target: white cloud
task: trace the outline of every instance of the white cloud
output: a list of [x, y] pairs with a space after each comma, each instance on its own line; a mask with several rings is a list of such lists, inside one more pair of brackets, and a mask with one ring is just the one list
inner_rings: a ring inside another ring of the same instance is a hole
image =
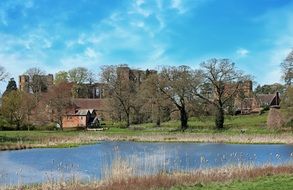
[[182, 14], [186, 12], [186, 10], [184, 6], [183, 5], [181, 0], [172, 0], [171, 3], [171, 8], [176, 9], [180, 15], [181, 14]]
[[[282, 75], [281, 71], [280, 64], [285, 58], [293, 48], [293, 12], [292, 14], [293, 2], [287, 6], [280, 9], [267, 12], [262, 18], [259, 22], [265, 22], [267, 31], [270, 35], [266, 36], [267, 43], [271, 44], [271, 48], [263, 51], [264, 56], [262, 60], [267, 62], [267, 72], [264, 72], [263, 78], [260, 80], [264, 83], [268, 83], [281, 82], [281, 75]], [[281, 20], [278, 18], [282, 18]], [[278, 17], [275, 16], [278, 15]]]
[[238, 50], [237, 48], [236, 54], [240, 57], [244, 57], [248, 55], [250, 53], [249, 50], [243, 48], [239, 48]]
[[136, 5], [139, 6], [145, 3], [144, 0], [136, 0]]
[[129, 10], [128, 13], [128, 14], [132, 15], [130, 14], [137, 14], [141, 15], [146, 18], [147, 17], [149, 17], [152, 13], [153, 12], [149, 9], [147, 9], [141, 6], [145, 4], [146, 3], [142, 0], [140, 0], [136, 1], [134, 4], [133, 2], [132, 9], [133, 10]]
[[100, 53], [97, 52], [91, 48], [87, 48], [84, 53], [85, 53], [85, 55], [89, 58], [96, 58], [100, 57]]

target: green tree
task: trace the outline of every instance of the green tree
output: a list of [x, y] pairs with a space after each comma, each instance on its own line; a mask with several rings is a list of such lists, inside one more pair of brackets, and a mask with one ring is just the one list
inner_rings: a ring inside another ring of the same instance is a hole
[[14, 124], [16, 125], [16, 129], [19, 130], [21, 125], [23, 124], [28, 114], [28, 107], [29, 100], [27, 99], [27, 95], [26, 93], [21, 91], [13, 90], [3, 96], [2, 101], [2, 112], [3, 116], [9, 120], [10, 124]]
[[282, 94], [284, 93], [286, 88], [285, 86], [281, 84], [275, 83], [276, 84], [266, 85], [262, 85], [264, 86], [258, 85], [256, 88], [254, 92], [257, 94], [273, 94], [277, 92], [280, 92]]
[[87, 82], [88, 81], [89, 73], [88, 69], [87, 69], [83, 67], [76, 67], [78, 68], [74, 68], [68, 71], [68, 73], [69, 81], [77, 84], [82, 84]]
[[69, 82], [69, 79], [68, 72], [64, 71], [60, 71], [55, 74], [55, 78], [54, 83], [57, 84], [61, 82]]
[[68, 71], [68, 76], [69, 82], [70, 82], [74, 83], [72, 91], [74, 97], [81, 97], [83, 98], [88, 96], [88, 86], [84, 85], [87, 83], [88, 84], [92, 84], [95, 80], [95, 75], [87, 69], [83, 67], [76, 67], [78, 68], [74, 68]]
[[3, 96], [4, 96], [12, 91], [16, 91], [17, 89], [17, 85], [13, 77], [12, 79], [11, 77], [10, 81], [9, 81], [5, 91], [3, 94]]

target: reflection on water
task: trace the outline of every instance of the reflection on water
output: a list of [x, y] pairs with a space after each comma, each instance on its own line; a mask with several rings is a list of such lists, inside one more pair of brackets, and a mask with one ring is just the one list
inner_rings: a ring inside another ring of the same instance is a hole
[[185, 143], [147, 143], [125, 142], [103, 142], [98, 144], [66, 149], [37, 149], [0, 152], [0, 184], [4, 185], [42, 182], [50, 180], [66, 180], [73, 176], [77, 176], [84, 180], [90, 180], [103, 178], [107, 174], [106, 170], [110, 168], [114, 160], [120, 159], [130, 165], [136, 175], [142, 175], [162, 172], [187, 171], [205, 168], [220, 167], [230, 165], [260, 165], [269, 164], [276, 165], [293, 162], [293, 145], [251, 145], [229, 144], [207, 144]]

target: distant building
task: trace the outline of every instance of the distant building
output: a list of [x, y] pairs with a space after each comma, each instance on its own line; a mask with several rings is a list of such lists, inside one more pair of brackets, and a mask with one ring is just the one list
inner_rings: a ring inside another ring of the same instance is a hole
[[245, 96], [241, 98], [240, 97], [236, 97], [234, 106], [236, 110], [236, 113], [243, 114], [258, 113], [265, 108], [271, 108], [269, 107], [279, 108], [280, 106], [280, 101], [281, 101], [279, 92], [274, 93], [276, 94], [253, 94], [253, 93], [249, 96]]
[[123, 81], [127, 84], [128, 83], [132, 82], [136, 85], [134, 86], [139, 86], [143, 81], [144, 80], [151, 74], [157, 74], [157, 71], [155, 70], [149, 70], [147, 69], [146, 71], [137, 69], [130, 69], [129, 67], [125, 66], [120, 66], [122, 67], [118, 67], [117, 70], [118, 80]]
[[105, 119], [109, 119], [109, 111], [107, 111], [107, 99], [89, 99], [79, 98], [77, 99], [73, 99], [73, 107], [67, 114], [62, 117], [63, 126], [64, 128], [81, 127], [87, 128], [87, 127], [91, 126], [97, 122], [98, 122]]
[[92, 121], [93, 121], [96, 116], [95, 110], [81, 109], [77, 110], [73, 111], [75, 112], [69, 112], [67, 115], [62, 117], [62, 120], [63, 128], [69, 128], [80, 127], [85, 128], [89, 126]]
[[[32, 93], [35, 91], [47, 92], [49, 89], [49, 88], [53, 86], [54, 82], [54, 78], [52, 74], [47, 74], [49, 75], [35, 75], [31, 78], [27, 75], [20, 75], [19, 78], [19, 88], [20, 90], [28, 93]], [[39, 88], [37, 89], [33, 89], [36, 84], [38, 84]]]

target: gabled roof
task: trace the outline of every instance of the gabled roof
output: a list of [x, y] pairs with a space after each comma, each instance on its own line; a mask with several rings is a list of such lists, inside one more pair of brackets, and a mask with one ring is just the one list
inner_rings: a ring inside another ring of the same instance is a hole
[[258, 94], [256, 95], [261, 105], [268, 105], [272, 106], [275, 105], [279, 105], [280, 101], [280, 97], [279, 92], [274, 93], [276, 94]]
[[266, 104], [269, 105], [270, 105], [275, 96], [275, 94], [257, 94], [257, 97], [261, 104], [262, 105]]
[[77, 110], [77, 113], [76, 111], [75, 115], [84, 116], [88, 115], [90, 112], [89, 110], [85, 109], [79, 109], [81, 110]]
[[83, 109], [92, 110], [91, 113], [94, 110], [101, 110], [102, 108], [103, 103], [103, 99], [91, 99], [75, 98], [77, 99], [73, 99], [73, 103], [77, 106], [78, 109]]

